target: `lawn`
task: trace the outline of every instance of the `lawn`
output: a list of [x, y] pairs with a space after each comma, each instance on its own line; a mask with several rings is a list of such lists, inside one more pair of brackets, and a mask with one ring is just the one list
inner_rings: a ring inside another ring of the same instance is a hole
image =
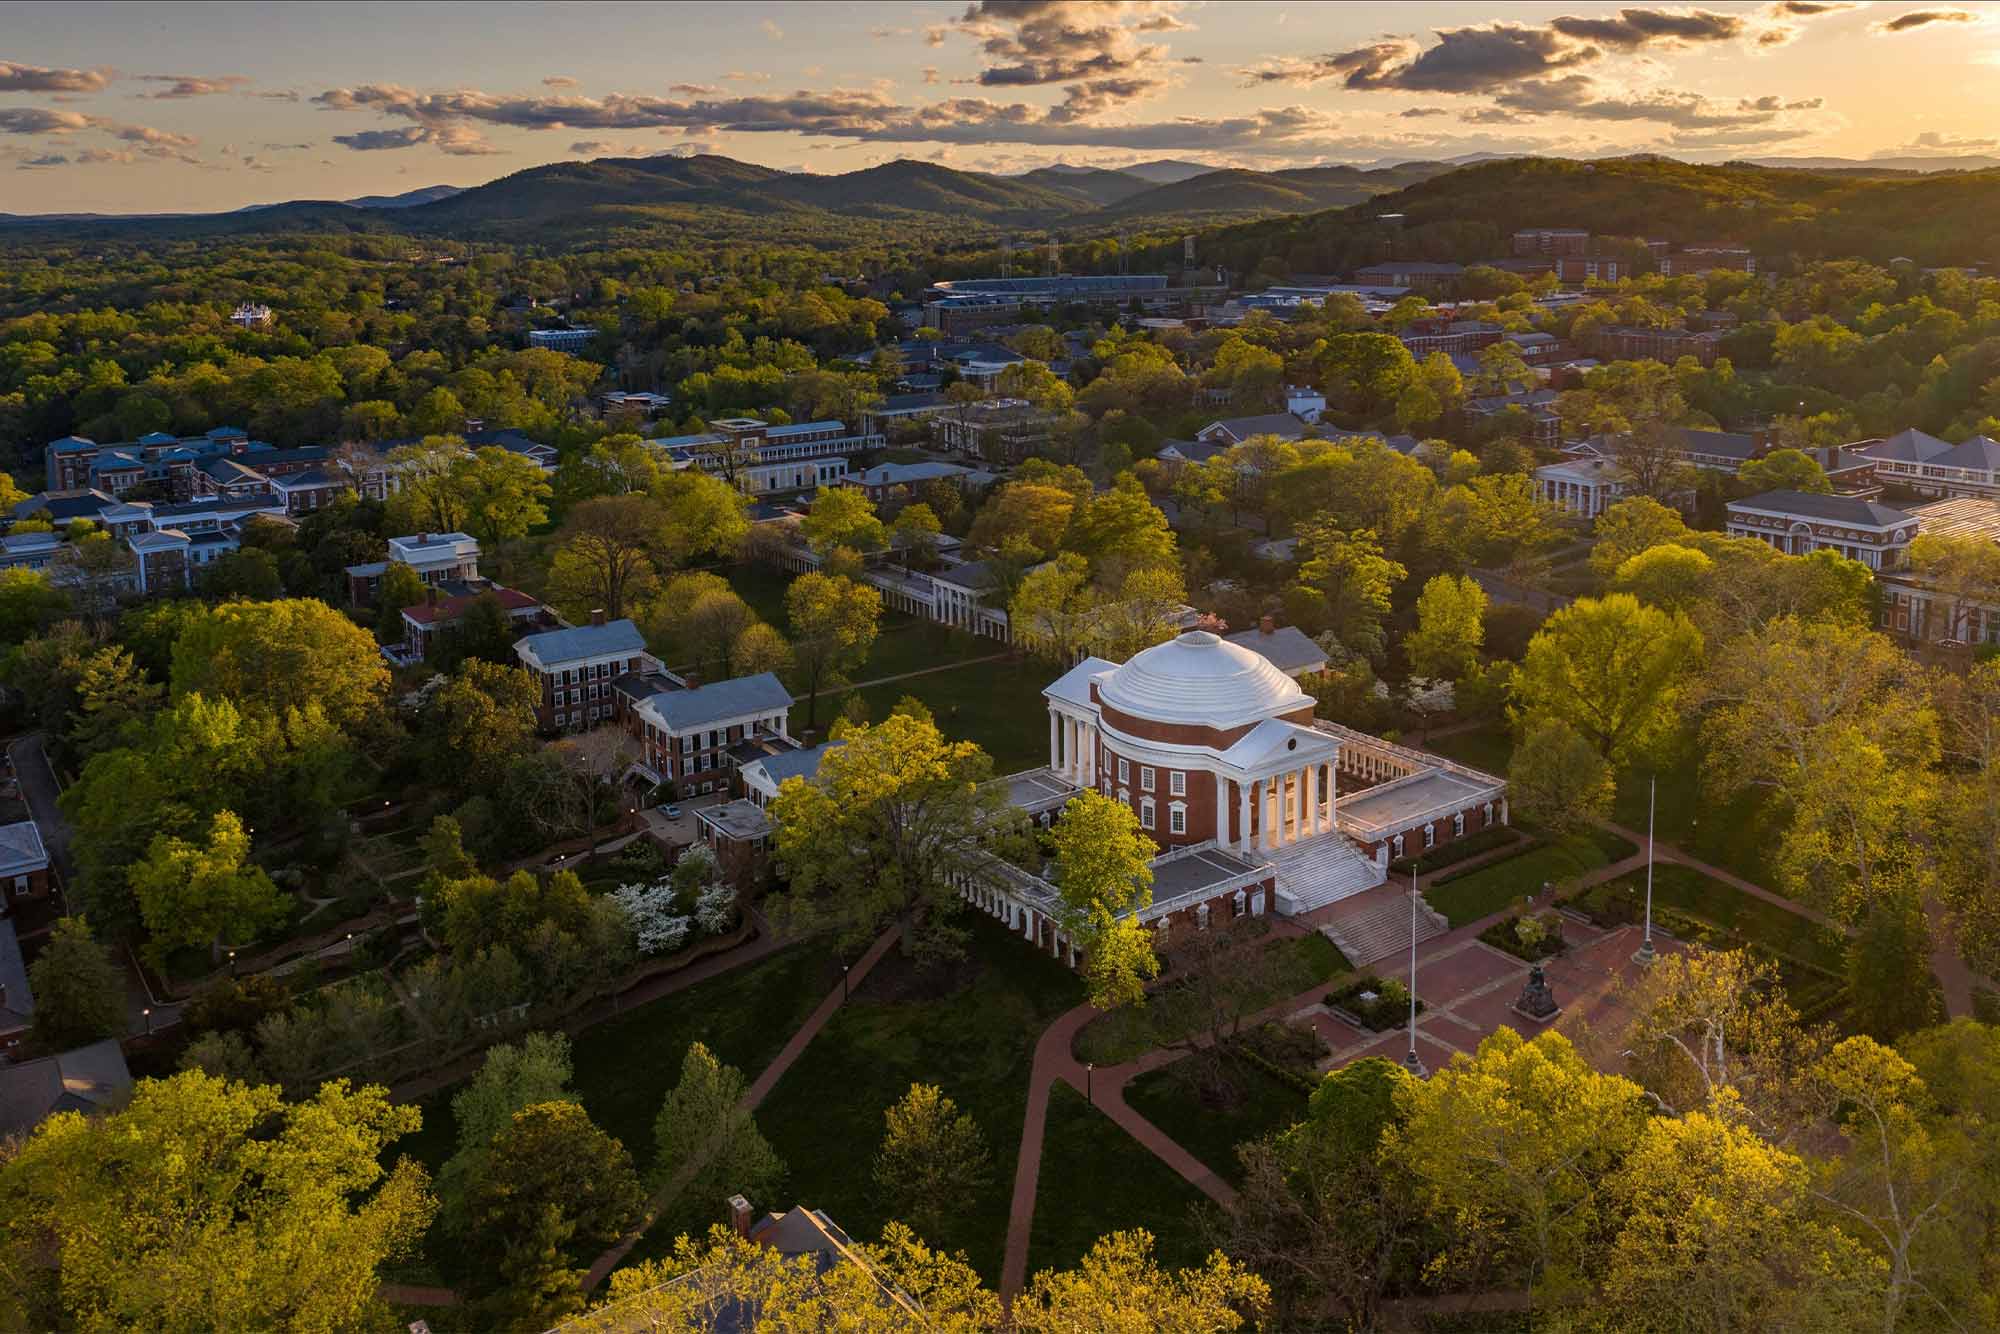
[[[1686, 852], [1764, 886], [1773, 882], [1765, 852], [1782, 828], [1767, 790], [1755, 789], [1718, 803], [1702, 790], [1697, 759], [1660, 772], [1654, 814], [1656, 841], [1673, 844]], [[1642, 836], [1646, 833], [1650, 772], [1629, 769], [1620, 774], [1612, 819]]]
[[[1805, 917], [1681, 865], [1659, 864], [1654, 867], [1654, 907], [1678, 910], [1736, 934], [1773, 952], [1835, 974], [1844, 971], [1846, 958], [1845, 942], [1837, 933]], [[1643, 917], [1645, 874], [1642, 870], [1593, 888], [1588, 897], [1619, 917], [1637, 921]]]
[[[1109, 1065], [1135, 1060], [1145, 1052], [1176, 1041], [1205, 1026], [1206, 1016], [1184, 990], [1171, 983], [1150, 992], [1145, 1006], [1124, 1008], [1097, 1018], [1079, 1032], [1073, 1046], [1076, 1059]], [[1327, 938], [1315, 933], [1300, 937], [1287, 937], [1263, 948], [1282, 952], [1265, 985], [1249, 998], [1243, 1010], [1246, 1016], [1287, 997], [1304, 993], [1351, 969], [1351, 965]]]
[[992, 1155], [992, 1179], [976, 1197], [965, 1201], [945, 1234], [926, 1239], [947, 1250], [963, 1250], [990, 1284], [998, 1279], [1034, 1044], [1049, 1023], [1084, 999], [1077, 975], [984, 916], [967, 912], [962, 919], [972, 932], [966, 960], [926, 976], [896, 953], [884, 959], [794, 1065], [757, 1114], [759, 1126], [791, 1170], [785, 1199], [755, 1204], [823, 1208], [857, 1239], [874, 1240], [890, 1215], [874, 1189], [869, 1165], [883, 1134], [883, 1112], [917, 1082], [936, 1084], [981, 1128]]
[[1424, 892], [1424, 899], [1456, 928], [1506, 908], [1541, 892], [1544, 883], [1559, 883], [1605, 866], [1614, 859], [1609, 853], [1625, 845], [1614, 836], [1604, 836], [1605, 847], [1594, 839], [1537, 845], [1515, 855], [1484, 864], [1465, 873], [1432, 883]]
[[1051, 1088], [1029, 1258], [1029, 1272], [1075, 1267], [1101, 1235], [1143, 1227], [1155, 1237], [1155, 1255], [1164, 1266], [1178, 1267], [1198, 1264], [1206, 1253], [1192, 1211], [1197, 1207], [1213, 1207], [1206, 1197], [1070, 1087], [1060, 1081]]
[[991, 755], [998, 775], [1048, 764], [1047, 704], [1041, 693], [1056, 673], [1033, 661], [983, 663], [872, 687], [859, 692], [871, 720], [880, 721], [905, 694], [919, 699], [929, 708], [946, 739], [975, 741]]
[[1240, 1187], [1243, 1178], [1235, 1147], [1286, 1128], [1305, 1118], [1307, 1099], [1296, 1088], [1245, 1062], [1235, 1062], [1230, 1069], [1230, 1078], [1242, 1099], [1231, 1107], [1210, 1107], [1177, 1064], [1139, 1076], [1126, 1085], [1124, 1101], [1223, 1178]]
[[[821, 946], [802, 944], [636, 1008], [573, 1038], [574, 1086], [595, 1123], [622, 1141], [643, 1170], [653, 1159], [652, 1123], [668, 1091], [677, 1080], [688, 1045], [701, 1040], [723, 1061], [756, 1078], [838, 978], [838, 970]], [[457, 1086], [423, 1100], [424, 1127], [395, 1146], [436, 1170], [455, 1149], [456, 1132], [449, 1103]]]

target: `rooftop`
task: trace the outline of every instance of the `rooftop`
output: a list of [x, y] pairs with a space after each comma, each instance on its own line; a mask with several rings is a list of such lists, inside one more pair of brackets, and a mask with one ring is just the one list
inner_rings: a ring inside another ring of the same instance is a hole
[[1845, 496], [1786, 490], [1776, 490], [1729, 502], [1728, 508], [1813, 519], [1855, 527], [1886, 528], [1909, 522], [1912, 516], [1909, 512], [1876, 502]]
[[25, 1135], [50, 1115], [62, 1111], [94, 1112], [134, 1083], [117, 1039], [107, 1039], [47, 1058], [0, 1067], [0, 1136]]
[[704, 685], [693, 689], [669, 689], [655, 694], [642, 701], [640, 707], [658, 718], [661, 726], [676, 734], [701, 729], [732, 718], [786, 712], [795, 701], [774, 673], [767, 672]]
[[1145, 650], [1098, 678], [1098, 694], [1104, 705], [1149, 721], [1198, 725], [1226, 730], [1311, 705], [1311, 701], [1291, 678], [1258, 653], [1206, 631], [1191, 631]]
[[545, 667], [593, 658], [640, 654], [645, 651], [644, 637], [630, 619], [619, 619], [606, 624], [566, 628], [529, 635], [516, 642], [516, 652]]
[[1920, 532], [1933, 535], [1959, 537], [1982, 537], [2000, 543], [2000, 501], [1970, 497], [1959, 497], [1937, 501], [1914, 507], [1908, 513], [1917, 520]]
[[0, 826], [0, 875], [11, 876], [46, 868], [49, 864], [48, 855], [37, 826], [31, 819]]
[[713, 827], [724, 837], [736, 841], [746, 841], [770, 834], [772, 826], [764, 810], [748, 799], [736, 799], [722, 804], [699, 808], [694, 812], [700, 821]]
[[1281, 671], [1294, 676], [1306, 671], [1325, 668], [1328, 656], [1314, 641], [1295, 626], [1280, 626], [1267, 633], [1260, 626], [1226, 635], [1227, 642], [1251, 649], [1264, 657]]

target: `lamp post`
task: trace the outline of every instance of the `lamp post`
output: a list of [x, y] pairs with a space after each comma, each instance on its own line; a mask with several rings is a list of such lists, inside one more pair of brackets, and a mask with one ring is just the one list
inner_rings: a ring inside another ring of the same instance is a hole
[[1654, 831], [1654, 816], [1657, 780], [1655, 775], [1649, 782], [1649, 805], [1646, 888], [1643, 938], [1641, 947], [1633, 956], [1634, 961], [1643, 966], [1649, 966], [1655, 962], [1657, 955], [1652, 941], [1651, 914], [1653, 891]]
[[1417, 1051], [1417, 930], [1418, 874], [1413, 866], [1410, 894], [1410, 939], [1408, 1048], [1404, 1063], [1410, 1073], [1419, 1078], [1425, 1077], [1427, 1072]]
[[1086, 1100], [1094, 1105], [1094, 1062], [1086, 1062]]
[[146, 1033], [149, 1037], [153, 1033], [152, 1016], [153, 1011], [151, 1007], [145, 1007], [142, 1011], [145, 1022]]
[[850, 965], [843, 963], [843, 1003], [849, 998], [849, 975]]
[[237, 951], [233, 949], [228, 951], [228, 961], [231, 979], [237, 977]]

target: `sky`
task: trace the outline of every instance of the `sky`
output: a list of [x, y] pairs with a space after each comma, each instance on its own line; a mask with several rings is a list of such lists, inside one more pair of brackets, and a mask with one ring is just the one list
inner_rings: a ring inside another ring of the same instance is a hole
[[1551, 4], [1311, 4], [1288, 0], [961, 0], [957, 3], [344, 4], [0, 3], [0, 212], [183, 212], [476, 184], [532, 166], [574, 158], [714, 153], [781, 168], [834, 174], [904, 157], [1008, 174], [1059, 162], [1112, 166], [1163, 157], [1263, 169], [1499, 152], [1585, 156], [1652, 151], [1700, 161], [1750, 156], [1944, 156], [2000, 150], [2000, 5], [1789, 0], [1703, 6]]

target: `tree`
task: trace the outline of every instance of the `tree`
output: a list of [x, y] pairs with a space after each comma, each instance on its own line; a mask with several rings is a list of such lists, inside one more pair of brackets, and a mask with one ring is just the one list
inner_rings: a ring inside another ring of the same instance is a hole
[[406, 633], [402, 612], [407, 608], [419, 606], [425, 603], [428, 591], [421, 578], [413, 568], [402, 562], [389, 562], [377, 588], [377, 605], [379, 609], [376, 630], [377, 638], [390, 643], [401, 642]]
[[586, 450], [569, 456], [558, 466], [553, 483], [556, 503], [565, 511], [593, 497], [646, 493], [658, 482], [661, 471], [652, 451], [637, 434], [616, 434], [593, 444]]
[[776, 857], [790, 881], [783, 903], [785, 915], [832, 931], [841, 950], [857, 949], [890, 923], [902, 925], [904, 950], [919, 958], [954, 957], [962, 946], [947, 918], [960, 908], [959, 883], [985, 871], [988, 854], [972, 836], [978, 831], [1001, 835], [1018, 819], [999, 788], [986, 784], [993, 774], [990, 758], [972, 742], [947, 742], [932, 724], [894, 713], [878, 724], [835, 729], [844, 744], [824, 754], [814, 782], [786, 781], [770, 808]]
[[866, 659], [878, 633], [882, 597], [873, 587], [839, 576], [813, 572], [797, 577], [786, 591], [786, 610], [793, 633], [792, 656], [808, 691], [808, 730], [816, 725], [817, 700], [823, 689], [845, 683], [849, 671]]
[[935, 1236], [978, 1199], [992, 1178], [991, 1154], [976, 1123], [936, 1086], [913, 1082], [905, 1096], [885, 1111], [885, 1134], [873, 1165], [873, 1177], [878, 1191], [895, 1213], [910, 1220], [921, 1234]]
[[710, 1207], [731, 1193], [741, 1193], [753, 1199], [771, 1194], [783, 1179], [786, 1167], [756, 1126], [751, 1110], [745, 1105], [746, 1081], [739, 1071], [718, 1061], [703, 1043], [692, 1043], [684, 1058], [679, 1081], [664, 1100], [653, 1125], [656, 1153], [653, 1174], [655, 1185], [672, 1187], [673, 1195]]
[[1093, 575], [1114, 586], [1131, 569], [1176, 564], [1175, 538], [1162, 512], [1154, 505], [1135, 477], [1127, 472], [1111, 488], [1080, 503], [1073, 511], [1063, 542], [1065, 549], [1083, 556], [1089, 562]]
[[378, 1296], [380, 1266], [410, 1253], [434, 1211], [423, 1170], [406, 1157], [385, 1170], [383, 1149], [420, 1124], [416, 1107], [391, 1103], [379, 1086], [352, 1090], [344, 1079], [328, 1082], [302, 1101], [286, 1104], [275, 1087], [256, 1087], [191, 1072], [138, 1083], [127, 1108], [97, 1118], [64, 1111], [49, 1117], [0, 1171], [0, 1185], [10, 1202], [3, 1282], [10, 1324], [24, 1327], [337, 1330], [366, 1327], [387, 1319]]
[[1987, 538], [1920, 532], [1911, 544], [1908, 554], [1909, 567], [1949, 603], [1944, 625], [1927, 627], [1935, 638], [1969, 639], [1968, 623], [1978, 609], [2000, 606], [2000, 546]]
[[1808, 1191], [1810, 1173], [1804, 1161], [1724, 1117], [1696, 1111], [1681, 1117], [1653, 1117], [1609, 1185], [1617, 1226], [1602, 1269], [1602, 1314], [1614, 1328], [1670, 1334], [1692, 1331], [1859, 1328], [1875, 1277], [1868, 1257], [1837, 1230], [1815, 1219]]
[[[565, 1257], [591, 1253], [617, 1239], [639, 1216], [644, 1196], [629, 1154], [618, 1141], [594, 1125], [585, 1110], [574, 1101], [558, 1100], [532, 1104], [513, 1113], [467, 1176], [466, 1214], [475, 1255], [497, 1259], [509, 1256], [522, 1239], [535, 1238], [539, 1248], [552, 1248]], [[502, 1287], [503, 1266], [484, 1262], [473, 1269], [475, 1289], [490, 1292]]]
[[1329, 520], [1307, 520], [1300, 528], [1298, 581], [1288, 605], [1305, 614], [1293, 616], [1295, 620], [1330, 631], [1350, 651], [1379, 660], [1387, 647], [1383, 623], [1389, 611], [1391, 591], [1408, 572], [1403, 565], [1386, 557], [1373, 530], [1343, 531]]
[[1481, 1042], [1476, 1052], [1425, 1079], [1402, 1083], [1394, 1096], [1403, 1121], [1383, 1131], [1383, 1159], [1409, 1176], [1426, 1214], [1444, 1230], [1445, 1249], [1430, 1266], [1433, 1272], [1475, 1277], [1488, 1274], [1517, 1276], [1529, 1290], [1570, 1288], [1584, 1279], [1583, 1264], [1597, 1234], [1612, 1214], [1606, 1195], [1607, 1177], [1639, 1140], [1646, 1118], [1640, 1088], [1627, 1079], [1593, 1070], [1563, 1035], [1551, 1030], [1527, 1040], [1504, 1026]]
[[236, 603], [216, 607], [183, 629], [173, 648], [172, 688], [176, 700], [196, 694], [278, 714], [317, 703], [336, 726], [350, 730], [374, 716], [380, 708], [390, 677], [372, 636], [316, 598]]
[[1749, 460], [1740, 467], [1737, 478], [1747, 496], [1777, 490], [1788, 490], [1822, 494], [1831, 494], [1832, 486], [1820, 464], [1796, 448], [1779, 448], [1760, 458]]
[[968, 537], [973, 546], [1001, 551], [1011, 538], [1024, 541], [1038, 560], [1054, 554], [1060, 547], [1078, 501], [1070, 492], [1054, 485], [1016, 481], [1002, 485], [993, 491], [976, 515]]
[[919, 565], [927, 565], [935, 559], [937, 538], [943, 529], [938, 516], [927, 503], [917, 502], [905, 506], [897, 515], [893, 528], [893, 539], [896, 547], [904, 552], [907, 560]]
[[727, 481], [692, 468], [663, 474], [650, 491], [654, 499], [664, 507], [666, 515], [666, 554], [670, 564], [678, 566], [703, 556], [727, 557], [735, 553], [749, 533], [748, 498]]
[[572, 1074], [569, 1040], [565, 1033], [528, 1033], [517, 1043], [501, 1043], [488, 1048], [474, 1078], [452, 1098], [452, 1115], [457, 1134], [456, 1151], [439, 1172], [438, 1187], [444, 1202], [444, 1221], [453, 1232], [462, 1234], [470, 1222], [465, 1210], [467, 1183], [499, 1134], [511, 1125], [514, 1114], [530, 1106], [575, 1099], [569, 1087]]
[[1618, 567], [1611, 585], [1613, 591], [1630, 593], [1642, 602], [1665, 611], [1691, 614], [1706, 597], [1715, 562], [1701, 550], [1670, 543], [1648, 548], [1629, 557]]
[[16, 567], [0, 571], [0, 643], [20, 644], [60, 618], [69, 607], [68, 595], [51, 585], [45, 573]]
[[835, 487], [821, 486], [815, 494], [810, 511], [800, 522], [800, 533], [812, 550], [823, 556], [837, 547], [844, 546], [863, 552], [879, 551], [888, 544], [886, 530], [863, 490], [857, 487]]
[[1616, 791], [1616, 775], [1611, 765], [1587, 739], [1561, 720], [1549, 719], [1533, 724], [1512, 757], [1508, 773], [1509, 789], [1513, 810], [1558, 838], [1580, 837], [1609, 816]]
[[1425, 677], [1457, 680], [1477, 665], [1484, 638], [1484, 616], [1489, 602], [1483, 588], [1468, 577], [1445, 574], [1430, 578], [1417, 599], [1418, 628], [1405, 640], [1404, 651], [1413, 672]]
[[1516, 705], [1525, 718], [1561, 720], [1591, 743], [1606, 760], [1619, 767], [1654, 753], [1679, 722], [1679, 699], [1702, 648], [1701, 634], [1685, 616], [1642, 605], [1629, 594], [1611, 594], [1601, 599], [1583, 598], [1551, 615], [1531, 641], [1515, 682]]
[[[468, 452], [462, 436], [427, 433], [417, 444], [397, 447], [389, 452], [385, 463], [400, 482], [394, 499], [420, 530], [436, 532], [461, 531], [466, 525], [470, 509], [457, 463]], [[462, 409], [455, 413], [458, 420], [449, 427], [454, 430], [463, 419]]]
[[86, 761], [92, 756], [137, 738], [157, 711], [165, 690], [147, 677], [127, 650], [107, 645], [83, 659], [76, 683], [77, 709], [69, 715], [68, 750], [79, 760]]
[[1328, 1074], [1313, 1092], [1305, 1120], [1268, 1138], [1237, 1146], [1244, 1179], [1235, 1209], [1223, 1216], [1215, 1238], [1230, 1256], [1271, 1282], [1273, 1327], [1288, 1328], [1311, 1319], [1330, 1303], [1357, 1329], [1377, 1328], [1380, 1302], [1399, 1272], [1422, 1252], [1419, 1219], [1404, 1177], [1383, 1164], [1378, 1153], [1383, 1131], [1399, 1119], [1394, 1093], [1411, 1076], [1392, 1061], [1370, 1056]]
[[753, 675], [765, 672], [784, 673], [791, 669], [794, 659], [790, 644], [770, 625], [760, 622], [748, 626], [738, 634], [730, 649], [730, 667], [735, 675]]
[[1077, 553], [1065, 552], [1024, 576], [1008, 607], [1009, 624], [1017, 642], [1042, 659], [1063, 668], [1098, 646], [1103, 627], [1103, 600], [1090, 580], [1087, 561]]
[[1087, 789], [1070, 800], [1050, 833], [1056, 877], [1063, 899], [1064, 929], [1085, 955], [1084, 970], [1092, 1004], [1105, 1010], [1143, 1002], [1145, 982], [1159, 974], [1148, 933], [1137, 928], [1136, 916], [1152, 903], [1152, 859], [1159, 849], [1128, 805]]
[[1610, 579], [1628, 559], [1650, 548], [1670, 543], [1682, 543], [1689, 531], [1678, 513], [1650, 497], [1636, 496], [1613, 504], [1598, 517], [1594, 528], [1595, 540], [1589, 559], [1592, 570], [1601, 578]]
[[587, 499], [572, 507], [559, 533], [549, 576], [549, 596], [577, 616], [601, 609], [612, 619], [626, 617], [628, 607], [644, 600], [656, 584], [655, 555], [667, 547], [665, 511], [656, 500], [645, 494], [625, 494]]
[[84, 917], [57, 918], [49, 940], [28, 971], [30, 988], [34, 998], [33, 1033], [36, 1042], [52, 1053], [120, 1034], [125, 1026], [124, 974], [107, 951], [93, 940]]
[[261, 867], [247, 863], [250, 839], [241, 822], [232, 812], [224, 811], [213, 817], [204, 846], [163, 834], [154, 839], [144, 859], [127, 872], [148, 934], [147, 953], [156, 967], [162, 966], [167, 955], [180, 946], [207, 947], [219, 941], [245, 942], [284, 913], [284, 899]]
[[1940, 995], [1931, 972], [1932, 944], [1928, 921], [1921, 903], [1912, 894], [1881, 894], [1870, 904], [1857, 934], [1847, 941], [1847, 970], [1854, 1028], [1886, 1043], [1939, 1022], [1944, 1018]]
[[545, 503], [553, 491], [538, 462], [524, 455], [496, 446], [487, 446], [455, 460], [450, 479], [462, 496], [467, 530], [490, 547], [505, 539], [519, 538], [548, 519]]
[[1199, 1268], [1163, 1271], [1153, 1257], [1153, 1235], [1141, 1229], [1101, 1237], [1075, 1271], [1039, 1271], [1009, 1312], [1014, 1328], [1026, 1334], [1066, 1334], [1070, 1331], [1094, 1330], [1115, 1334], [1209, 1334], [1240, 1329], [1257, 1317], [1268, 1300], [1268, 1284], [1216, 1252]]
[[206, 596], [220, 600], [235, 598], [270, 599], [281, 595], [285, 590], [276, 559], [268, 550], [246, 546], [215, 559], [202, 571], [199, 582], [202, 591]]

